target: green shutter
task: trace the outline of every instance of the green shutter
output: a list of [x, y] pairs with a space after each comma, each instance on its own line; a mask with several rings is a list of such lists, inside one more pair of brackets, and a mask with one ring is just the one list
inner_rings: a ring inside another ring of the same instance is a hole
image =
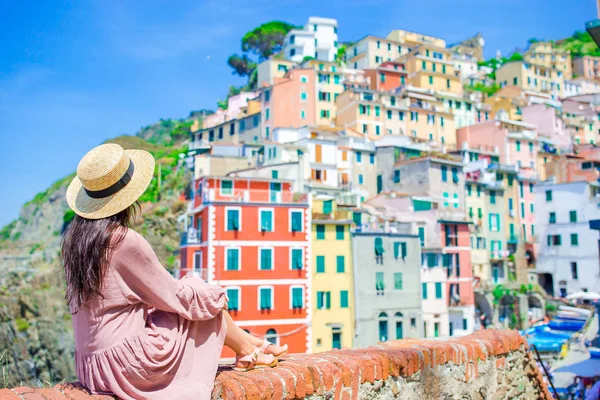
[[434, 253], [428, 253], [427, 256], [427, 266], [431, 268], [436, 267], [437, 261], [437, 255]]
[[323, 309], [324, 293], [325, 292], [317, 292], [317, 309]]
[[440, 282], [436, 282], [435, 285], [436, 299], [441, 299], [442, 297], [442, 283]]
[[268, 309], [272, 309], [271, 298], [271, 289], [269, 288], [261, 288], [260, 291], [260, 299], [261, 309], [263, 310]]
[[570, 235], [571, 239], [571, 245], [574, 246], [578, 246], [578, 234], [574, 233], [573, 233]]
[[291, 213], [292, 221], [292, 232], [301, 232], [302, 230], [302, 212], [295, 211]]
[[302, 270], [303, 264], [303, 253], [302, 249], [292, 249], [292, 269], [295, 270]]
[[344, 240], [345, 225], [336, 225], [336, 240]]
[[555, 236], [557, 237], [557, 244], [559, 247], [562, 243], [562, 239], [560, 234]]
[[422, 283], [422, 297], [423, 299], [427, 299], [427, 283]]
[[385, 251], [383, 245], [383, 241], [381, 237], [377, 237], [374, 239], [375, 253], [378, 256], [384, 255], [383, 254]]
[[237, 249], [227, 249], [227, 269], [230, 270], [239, 270], [239, 250]]
[[384, 273], [382, 272], [376, 272], [376, 290], [381, 290], [382, 292], [385, 288], [384, 277]]
[[431, 210], [432, 206], [432, 203], [428, 201], [418, 200], [413, 200], [413, 207], [414, 211], [426, 211]]
[[550, 246], [548, 247], [552, 246], [552, 235], [548, 235], [547, 238], [547, 246]]
[[398, 272], [394, 273], [394, 288], [397, 290], [402, 290], [403, 288], [403, 277], [401, 272]]
[[239, 210], [235, 210], [229, 209], [231, 210], [227, 210], [227, 230], [230, 231], [237, 231], [239, 228]]
[[343, 256], [337, 256], [336, 260], [336, 264], [337, 268], [336, 270], [338, 273], [342, 273], [345, 272], [345, 257]]
[[317, 239], [318, 240], [324, 240], [325, 238], [325, 225], [316, 225]]
[[237, 289], [227, 289], [226, 294], [227, 292], [228, 302], [228, 310], [239, 310], [239, 290]]
[[423, 227], [419, 227], [418, 230], [418, 234], [420, 241], [420, 245], [423, 247], [425, 244], [425, 228]]
[[317, 256], [316, 259], [316, 272], [319, 273], [324, 273], [325, 271], [325, 256]]
[[271, 270], [272, 268], [272, 250], [270, 249], [260, 249], [261, 260], [261, 264], [260, 269], [263, 270]]
[[359, 227], [362, 225], [362, 213], [358, 212], [353, 212], [353, 221], [356, 226]]
[[303, 305], [304, 301], [303, 296], [303, 289], [301, 288], [292, 288], [292, 308], [298, 309], [299, 308], [304, 308]]
[[261, 230], [269, 232], [273, 231], [273, 215], [272, 211], [268, 210], [261, 210], [260, 212], [261, 224]]
[[329, 292], [325, 292], [325, 307], [326, 309], [330, 309], [331, 307], [331, 292], [327, 291]]
[[445, 267], [449, 267], [451, 266], [452, 256], [451, 254], [443, 254], [442, 257], [442, 266]]
[[343, 308], [348, 308], [349, 304], [348, 292], [347, 290], [344, 290], [340, 291], [340, 307]]
[[332, 212], [333, 209], [332, 200], [326, 200], [328, 201], [323, 201], [323, 212], [324, 214], [328, 214]]
[[402, 339], [403, 337], [403, 330], [402, 323], [401, 321], [397, 321], [396, 324], [396, 339]]
[[573, 210], [569, 212], [570, 220], [570, 222], [577, 222], [577, 212]]
[[221, 194], [226, 195], [231, 195], [233, 192], [232, 187], [233, 189], [233, 182], [229, 180], [222, 180], [221, 183]]
[[552, 191], [550, 190], [546, 190], [545, 195], [546, 193], [546, 201], [548, 202], [552, 201]]

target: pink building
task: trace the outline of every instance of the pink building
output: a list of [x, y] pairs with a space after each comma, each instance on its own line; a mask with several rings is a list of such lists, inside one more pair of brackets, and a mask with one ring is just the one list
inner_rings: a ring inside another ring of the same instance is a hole
[[534, 125], [538, 135], [546, 138], [556, 147], [564, 151], [568, 152], [572, 150], [572, 139], [567, 129], [565, 122], [560, 116], [560, 111], [553, 107], [546, 104], [532, 104], [532, 105], [521, 108], [523, 122]]
[[274, 128], [298, 128], [309, 125], [314, 125], [316, 120], [316, 79], [317, 75], [314, 69], [295, 68], [288, 71], [283, 78], [274, 78], [272, 85], [264, 88], [261, 94], [262, 123], [263, 129], [262, 136], [266, 139], [271, 139]]
[[198, 129], [205, 129], [214, 127], [236, 118], [242, 109], [243, 108], [248, 106], [248, 101], [257, 97], [259, 92], [243, 92], [231, 97], [227, 101], [227, 109], [218, 108], [216, 112], [203, 118], [203, 125]]
[[457, 140], [459, 148], [466, 146], [469, 148], [489, 149], [499, 155], [499, 160], [500, 164], [518, 165], [521, 170], [527, 175], [534, 175], [537, 163], [538, 142], [536, 129], [535, 125], [516, 121], [504, 120], [496, 120], [463, 127], [457, 130]]

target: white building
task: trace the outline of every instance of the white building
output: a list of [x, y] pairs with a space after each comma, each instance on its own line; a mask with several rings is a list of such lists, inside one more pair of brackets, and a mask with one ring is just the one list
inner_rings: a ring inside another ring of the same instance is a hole
[[454, 52], [452, 55], [452, 62], [454, 66], [455, 71], [458, 71], [462, 80], [472, 77], [476, 77], [478, 74], [478, 67], [476, 58], [469, 54], [463, 54]]
[[334, 61], [337, 54], [338, 38], [338, 24], [336, 19], [316, 17], [309, 17], [308, 21], [305, 25], [303, 29], [292, 30], [285, 36], [283, 48], [284, 58], [295, 62], [302, 62], [306, 56], [319, 60], [331, 62]]
[[536, 266], [541, 286], [545, 288], [547, 292], [564, 297], [568, 294], [583, 290], [600, 292], [599, 249], [597, 233], [589, 228], [589, 221], [600, 218], [600, 200], [597, 196], [598, 190], [597, 184], [590, 184], [585, 181], [561, 184], [542, 183], [535, 186], [535, 222], [538, 251]]

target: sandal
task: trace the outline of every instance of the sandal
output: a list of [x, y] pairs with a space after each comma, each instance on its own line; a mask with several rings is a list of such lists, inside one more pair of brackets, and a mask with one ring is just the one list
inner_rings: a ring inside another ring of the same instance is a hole
[[[268, 341], [269, 340], [264, 340], [264, 341], [259, 350], [264, 354], [266, 355], [265, 351], [266, 351], [267, 348], [273, 345], [274, 344]], [[283, 346], [280, 346], [284, 348], [284, 350], [278, 354], [270, 354], [272, 355], [276, 358], [278, 358], [288, 353], [288, 348], [287, 344]]]
[[[236, 355], [236, 358], [233, 370], [240, 372], [246, 372], [251, 370], [255, 368], [258, 357], [260, 350], [256, 347], [253, 352], [253, 353], [243, 356]], [[240, 367], [236, 366], [241, 362], [247, 363], [245, 367]]]

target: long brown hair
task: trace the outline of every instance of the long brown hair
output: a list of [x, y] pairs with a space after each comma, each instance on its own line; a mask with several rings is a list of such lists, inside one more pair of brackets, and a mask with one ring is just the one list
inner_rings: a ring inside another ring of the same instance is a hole
[[136, 203], [115, 215], [106, 218], [91, 220], [76, 215], [63, 235], [61, 246], [61, 259], [66, 278], [66, 299], [73, 312], [77, 312], [82, 306], [96, 295], [101, 295], [104, 275], [112, 253], [124, 240], [128, 227], [132, 224], [140, 206]]

